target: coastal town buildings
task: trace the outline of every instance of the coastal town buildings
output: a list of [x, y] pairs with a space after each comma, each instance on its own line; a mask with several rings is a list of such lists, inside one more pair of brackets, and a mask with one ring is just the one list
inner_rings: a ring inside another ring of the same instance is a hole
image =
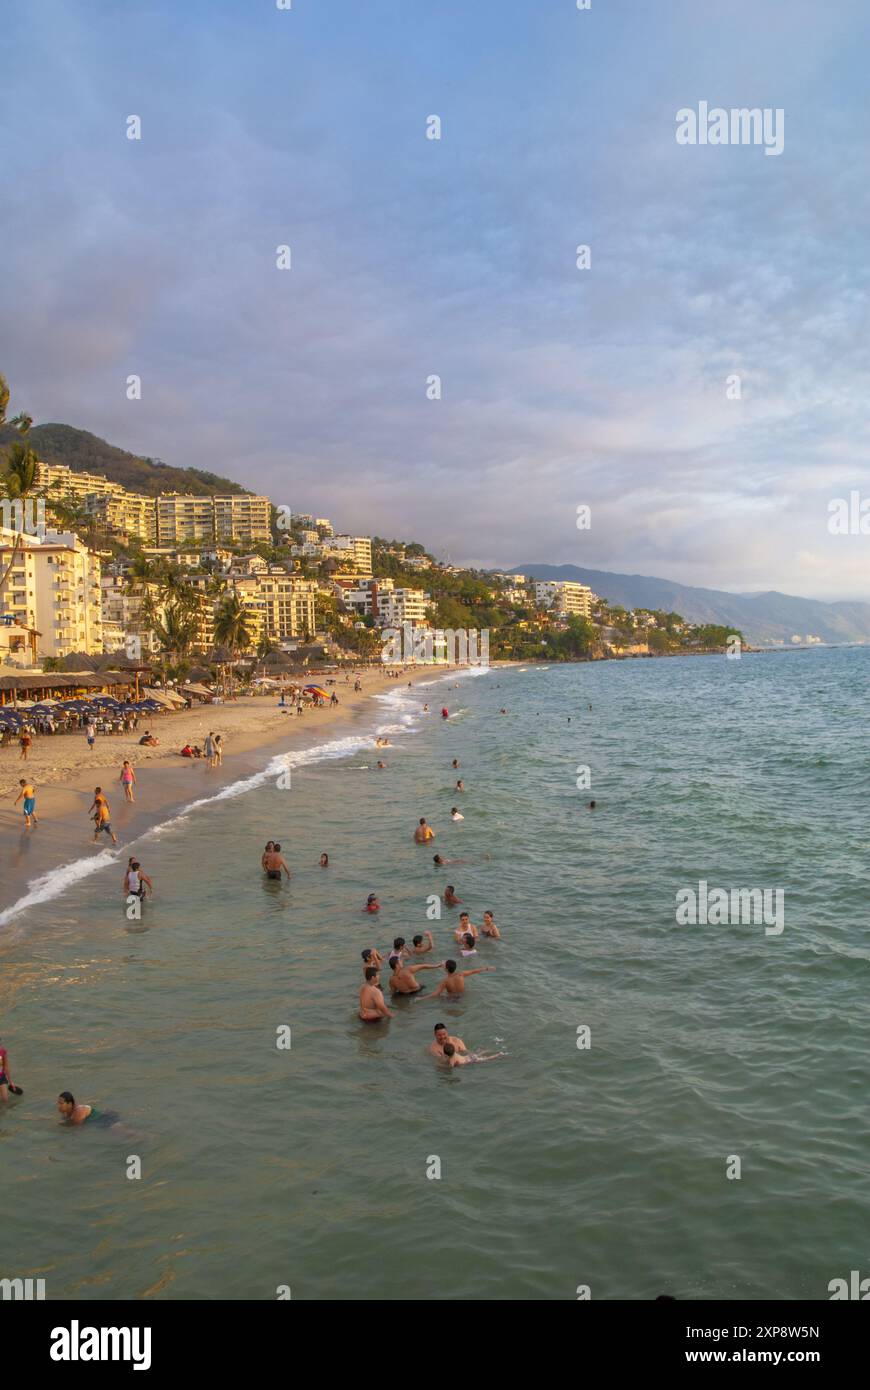
[[16, 551], [16, 532], [2, 528], [0, 534], [0, 613], [9, 616], [21, 628], [39, 632], [38, 653], [40, 657], [64, 656], [74, 651], [102, 653], [102, 628], [101, 561], [73, 533], [48, 530], [42, 536], [24, 535], [19, 537]]
[[580, 616], [588, 619], [591, 613], [592, 591], [588, 586], [572, 581], [537, 581], [535, 585], [535, 598], [537, 606], [549, 609], [555, 615]]

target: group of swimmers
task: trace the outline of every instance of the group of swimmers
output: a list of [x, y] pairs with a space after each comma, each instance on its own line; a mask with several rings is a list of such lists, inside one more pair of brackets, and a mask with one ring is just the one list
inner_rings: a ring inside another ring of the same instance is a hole
[[[435, 963], [425, 959], [436, 949], [432, 932], [428, 929], [413, 936], [410, 946], [402, 935], [395, 937], [392, 948], [386, 953], [370, 947], [362, 951], [363, 982], [359, 990], [358, 1016], [363, 1023], [376, 1024], [396, 1016], [396, 1010], [389, 1007], [384, 998], [381, 974], [385, 959], [389, 971], [388, 984], [392, 1003], [400, 998], [424, 994], [424, 986], [418, 976], [426, 971], [440, 970], [444, 973], [433, 991], [426, 993], [426, 999], [457, 999], [465, 994], [467, 979], [473, 975], [496, 970], [492, 965], [471, 965], [461, 969], [457, 960], [448, 958]], [[434, 1037], [428, 1052], [452, 1068], [473, 1062], [494, 1060], [506, 1053], [470, 1053], [460, 1038], [451, 1036], [444, 1023], [434, 1025]], [[463, 910], [453, 934], [463, 959], [476, 957], [480, 939], [501, 940], [501, 934], [491, 910], [485, 910], [480, 928], [471, 922], [469, 913]], [[435, 833], [425, 817], [420, 817], [412, 836], [416, 845], [428, 845], [435, 839]], [[443, 904], [449, 908], [463, 906], [453, 884], [448, 884], [443, 895]], [[376, 893], [368, 895], [364, 911], [373, 914], [381, 910]], [[435, 853], [434, 862], [437, 867], [464, 861], [448, 860]], [[451, 818], [455, 821], [465, 819], [457, 807], [452, 807]], [[460, 777], [454, 790], [462, 792], [466, 789]], [[459, 760], [453, 759], [452, 768], [459, 769]]]

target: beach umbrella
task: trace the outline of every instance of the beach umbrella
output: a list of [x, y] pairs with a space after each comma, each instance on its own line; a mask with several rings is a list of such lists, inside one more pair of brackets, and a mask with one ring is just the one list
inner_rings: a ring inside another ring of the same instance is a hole
[[318, 685], [308, 685], [303, 688], [309, 692], [327, 699], [329, 698], [329, 693], [322, 687]]

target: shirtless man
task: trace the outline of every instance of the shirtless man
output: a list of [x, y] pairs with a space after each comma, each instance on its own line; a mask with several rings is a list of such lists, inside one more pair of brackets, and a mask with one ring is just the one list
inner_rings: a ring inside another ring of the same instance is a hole
[[439, 854], [433, 855], [433, 861], [436, 866], [441, 867], [453, 864], [463, 864], [469, 862], [469, 861], [463, 858], [455, 858], [445, 859]]
[[261, 862], [266, 874], [267, 879], [281, 881], [282, 870], [286, 872], [288, 881], [291, 877], [291, 873], [281, 853], [281, 844], [276, 842], [270, 851], [267, 847], [262, 856]]
[[423, 987], [415, 978], [418, 971], [437, 969], [443, 967], [443, 961], [436, 964], [425, 964], [409, 965], [400, 957], [395, 957], [390, 961], [391, 974], [389, 982], [391, 993], [403, 995], [415, 994], [421, 991]]
[[424, 817], [421, 817], [417, 827], [414, 832], [414, 839], [417, 844], [423, 844], [427, 843], [435, 838], [435, 833], [429, 825]]
[[454, 885], [447, 885], [443, 896], [443, 900], [446, 906], [452, 907], [460, 905], [463, 901], [456, 896]]
[[[420, 956], [432, 951], [434, 948], [434, 942], [431, 930], [427, 930], [422, 934], [416, 934], [412, 940], [412, 954], [415, 956]], [[424, 942], [424, 935], [426, 939]]]
[[500, 930], [494, 921], [492, 910], [486, 910], [483, 915], [483, 921], [481, 930], [483, 935], [497, 940], [501, 938]]
[[444, 965], [446, 975], [429, 998], [434, 999], [445, 993], [451, 997], [456, 997], [465, 993], [465, 979], [473, 974], [488, 972], [496, 969], [492, 966], [485, 966], [461, 971], [457, 971], [457, 963], [453, 960], [445, 960]]
[[368, 967], [365, 972], [365, 982], [359, 989], [359, 1016], [362, 1021], [375, 1022], [395, 1016], [386, 1006], [380, 986], [380, 976], [377, 967]]
[[456, 1052], [464, 1054], [467, 1050], [463, 1040], [458, 1037], [450, 1035], [444, 1023], [435, 1023], [434, 1028], [434, 1040], [429, 1046], [428, 1052], [439, 1060], [443, 1059], [443, 1050], [446, 1043], [453, 1046]]

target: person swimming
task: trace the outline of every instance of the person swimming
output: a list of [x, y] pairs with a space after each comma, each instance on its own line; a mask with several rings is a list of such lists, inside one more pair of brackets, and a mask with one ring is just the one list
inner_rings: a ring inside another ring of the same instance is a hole
[[380, 905], [377, 899], [377, 893], [370, 893], [367, 898], [365, 910], [369, 913], [373, 914], [380, 911]]
[[474, 937], [469, 931], [462, 939], [462, 945], [461, 956], [466, 957], [477, 954]]
[[461, 904], [462, 900], [458, 898], [453, 885], [447, 885], [443, 898], [445, 905], [450, 906], [456, 906]]
[[442, 1050], [443, 1056], [451, 1068], [457, 1066], [478, 1062], [484, 1062], [494, 1060], [508, 1055], [502, 1051], [494, 1054], [472, 1053], [459, 1053], [451, 1042], [446, 1042]]
[[320, 857], [319, 864], [321, 868], [329, 867], [329, 857], [327, 853], [322, 853]]
[[451, 809], [451, 819], [455, 822], [463, 821], [465, 817], [456, 806]]
[[59, 1094], [56, 1104], [63, 1122], [72, 1125], [81, 1125], [87, 1120], [95, 1121], [104, 1127], [110, 1127], [118, 1123], [119, 1117], [115, 1112], [99, 1110], [96, 1106], [85, 1104], [77, 1104], [71, 1092], [65, 1091]]
[[418, 824], [414, 832], [414, 841], [419, 844], [424, 844], [429, 842], [435, 838], [435, 833], [428, 824], [425, 817], [420, 817]]

